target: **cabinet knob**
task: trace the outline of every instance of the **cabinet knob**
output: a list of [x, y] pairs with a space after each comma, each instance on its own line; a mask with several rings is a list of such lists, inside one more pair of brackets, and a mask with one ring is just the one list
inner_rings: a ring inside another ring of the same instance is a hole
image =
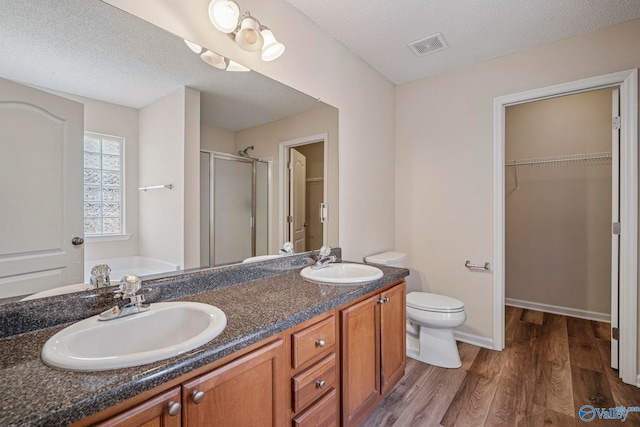
[[325, 346], [325, 344], [326, 344], [324, 339], [319, 339], [316, 341], [316, 345], [321, 348]]
[[388, 303], [390, 302], [390, 298], [388, 297], [384, 298], [381, 298], [377, 300], [377, 303], [380, 304]]
[[170, 416], [175, 416], [179, 414], [180, 414], [182, 406], [179, 402], [170, 401], [167, 406], [168, 408], [168, 412]]
[[323, 380], [317, 380], [316, 383], [316, 387], [321, 389], [324, 388], [325, 384], [325, 381]]
[[197, 404], [201, 402], [204, 399], [205, 393], [204, 391], [194, 390], [191, 395], [192, 396], [192, 400]]

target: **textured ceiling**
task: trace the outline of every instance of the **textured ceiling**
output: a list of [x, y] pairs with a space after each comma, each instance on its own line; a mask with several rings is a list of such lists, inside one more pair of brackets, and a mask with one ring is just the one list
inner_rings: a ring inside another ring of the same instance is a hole
[[[396, 85], [455, 69], [554, 41], [588, 32], [640, 17], [640, 0], [395, 0], [286, 0]], [[450, 48], [417, 58], [406, 44], [438, 32], [442, 33]]]
[[246, 73], [233, 73], [212, 68], [189, 50], [182, 40], [153, 25], [98, 0], [0, 0], [0, 77], [139, 109], [185, 85], [201, 91], [202, 120], [220, 128], [235, 131], [293, 115], [317, 106], [315, 99], [254, 72]]

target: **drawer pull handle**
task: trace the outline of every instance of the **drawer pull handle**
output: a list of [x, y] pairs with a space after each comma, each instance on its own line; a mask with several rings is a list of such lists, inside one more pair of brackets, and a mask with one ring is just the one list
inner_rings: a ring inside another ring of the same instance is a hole
[[204, 398], [205, 392], [203, 391], [194, 390], [192, 393], [192, 399], [194, 403], [199, 404]]
[[323, 389], [325, 385], [325, 381], [323, 380], [317, 380], [316, 383], [316, 387], [322, 389]]
[[326, 344], [324, 339], [319, 339], [316, 341], [316, 345], [321, 348], [325, 346], [325, 344]]
[[182, 406], [179, 402], [169, 401], [167, 407], [168, 405], [168, 412], [170, 416], [174, 416], [178, 415], [181, 411]]

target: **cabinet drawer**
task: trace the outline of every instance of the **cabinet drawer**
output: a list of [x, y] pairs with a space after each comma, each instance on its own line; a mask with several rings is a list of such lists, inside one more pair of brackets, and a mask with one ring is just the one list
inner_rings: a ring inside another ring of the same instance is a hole
[[292, 378], [292, 404], [294, 412], [298, 412], [317, 399], [334, 386], [336, 378], [336, 360], [335, 353], [331, 353], [330, 355], [306, 370]]
[[333, 427], [337, 426], [336, 395], [335, 389], [333, 389], [328, 393], [324, 397], [311, 407], [293, 419], [293, 427]]
[[329, 351], [335, 345], [335, 317], [332, 316], [302, 330], [292, 334], [292, 368], [296, 369], [308, 361], [317, 356]]

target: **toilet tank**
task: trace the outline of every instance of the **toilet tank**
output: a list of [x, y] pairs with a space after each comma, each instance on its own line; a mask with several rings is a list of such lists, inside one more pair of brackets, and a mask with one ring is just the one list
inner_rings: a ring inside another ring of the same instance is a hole
[[407, 254], [399, 252], [388, 251], [365, 257], [365, 262], [369, 264], [375, 264], [393, 267], [405, 267], [405, 263]]

